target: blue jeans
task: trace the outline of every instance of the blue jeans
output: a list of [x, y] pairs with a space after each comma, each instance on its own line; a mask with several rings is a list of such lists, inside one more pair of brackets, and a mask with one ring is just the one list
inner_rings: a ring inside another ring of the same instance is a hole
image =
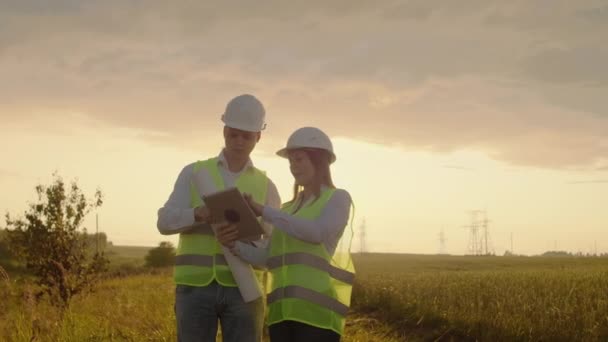
[[220, 324], [224, 342], [261, 342], [264, 319], [264, 304], [263, 299], [259, 298], [253, 302], [245, 303], [237, 287], [225, 287], [214, 281], [207, 286], [198, 287], [183, 285], [176, 285], [175, 311], [177, 322], [177, 333], [179, 342], [215, 342], [218, 328], [218, 319]]

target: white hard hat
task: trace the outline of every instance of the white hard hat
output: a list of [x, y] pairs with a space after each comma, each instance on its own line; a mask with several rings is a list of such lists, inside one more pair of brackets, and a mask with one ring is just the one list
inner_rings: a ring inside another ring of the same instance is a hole
[[292, 149], [305, 148], [313, 148], [325, 150], [330, 153], [330, 163], [333, 163], [336, 159], [333, 149], [332, 143], [329, 137], [324, 132], [317, 128], [313, 127], [302, 127], [293, 132], [289, 138], [286, 147], [276, 152], [277, 155], [286, 158], [288, 157], [288, 151]]
[[245, 94], [234, 98], [227, 104], [226, 109], [221, 118], [225, 125], [229, 127], [241, 130], [253, 132], [260, 132], [266, 127], [265, 120], [265, 110], [261, 102], [253, 95]]

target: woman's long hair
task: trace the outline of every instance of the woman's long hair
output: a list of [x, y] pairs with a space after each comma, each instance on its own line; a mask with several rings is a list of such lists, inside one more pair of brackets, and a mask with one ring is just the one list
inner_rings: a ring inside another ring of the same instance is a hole
[[[311, 161], [315, 171], [312, 185], [312, 192], [315, 197], [315, 201], [320, 197], [321, 187], [324, 185], [330, 188], [336, 188], [332, 180], [330, 168], [330, 161], [331, 157], [329, 152], [323, 149], [309, 148], [302, 148], [301, 151], [305, 152]], [[294, 182], [293, 199], [288, 203], [293, 203], [297, 200], [298, 195], [303, 189], [303, 187]], [[296, 210], [298, 210], [302, 203], [299, 206]]]

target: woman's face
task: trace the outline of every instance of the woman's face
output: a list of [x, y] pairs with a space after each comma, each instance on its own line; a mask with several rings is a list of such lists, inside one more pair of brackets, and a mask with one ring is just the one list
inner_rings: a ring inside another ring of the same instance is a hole
[[296, 150], [288, 151], [288, 157], [290, 165], [290, 170], [295, 179], [296, 184], [303, 186], [307, 186], [312, 184], [314, 180], [315, 174], [315, 170], [314, 166], [307, 153], [301, 150]]

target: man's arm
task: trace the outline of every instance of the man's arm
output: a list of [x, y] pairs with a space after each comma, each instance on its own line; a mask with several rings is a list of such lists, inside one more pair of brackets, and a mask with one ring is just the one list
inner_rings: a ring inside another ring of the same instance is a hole
[[191, 207], [190, 185], [193, 171], [193, 163], [183, 168], [176, 181], [173, 190], [164, 206], [158, 210], [158, 214], [157, 227], [160, 233], [164, 235], [168, 235], [177, 234], [187, 230], [195, 223], [195, 209]]

